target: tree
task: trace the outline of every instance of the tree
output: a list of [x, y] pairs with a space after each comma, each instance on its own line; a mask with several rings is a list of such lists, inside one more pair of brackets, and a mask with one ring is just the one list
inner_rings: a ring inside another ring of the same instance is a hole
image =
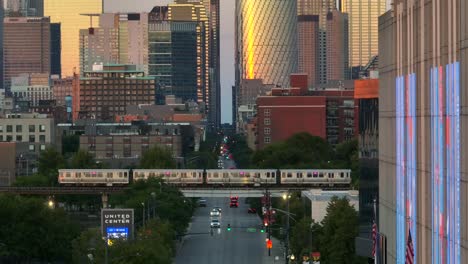
[[66, 163], [62, 155], [58, 151], [51, 147], [47, 147], [43, 152], [42, 150], [38, 159], [38, 174], [43, 176], [46, 178], [49, 185], [57, 185], [58, 170], [65, 168]]
[[79, 227], [68, 218], [63, 210], [59, 208], [52, 209], [47, 207], [45, 200], [9, 195], [0, 195], [0, 224], [3, 228], [0, 229], [0, 242], [7, 246], [1, 250], [0, 263], [4, 259], [9, 260], [14, 263], [29, 263], [34, 260], [45, 262], [55, 261], [70, 262], [71, 242], [78, 234]]
[[76, 153], [79, 149], [79, 135], [67, 135], [62, 137], [62, 154], [65, 155], [69, 153]]
[[347, 198], [341, 198], [333, 197], [327, 207], [327, 214], [322, 222], [323, 232], [320, 237], [320, 251], [322, 260], [326, 263], [362, 263], [362, 259], [355, 255], [355, 246], [354, 242], [355, 238], [358, 234], [358, 215], [354, 207], [350, 205]]
[[229, 149], [232, 154], [235, 158], [236, 164], [238, 168], [244, 168], [246, 169], [251, 167], [251, 161], [253, 152], [248, 146], [245, 136], [238, 134], [230, 138], [228, 142]]
[[359, 184], [360, 167], [359, 162], [359, 148], [357, 139], [352, 139], [354, 140], [347, 141], [337, 145], [335, 151], [334, 159], [332, 168], [347, 168], [351, 169], [352, 185], [357, 188]]
[[215, 154], [213, 152], [209, 151], [201, 151], [199, 152], [193, 152], [189, 155], [187, 157], [187, 166], [185, 166], [189, 169], [213, 169], [217, 168], [217, 158]]
[[95, 161], [93, 156], [88, 152], [83, 150], [80, 150], [74, 154], [71, 159], [70, 164], [70, 168], [75, 169], [88, 169], [97, 168], [97, 166], [96, 161]]
[[319, 239], [322, 231], [322, 227], [317, 223], [316, 223], [309, 217], [304, 217], [295, 224], [291, 230], [290, 243], [291, 249], [293, 253], [297, 256], [310, 255], [310, 252], [318, 251], [319, 245]]
[[286, 140], [286, 141], [274, 143], [261, 150], [255, 152], [252, 158], [253, 163], [259, 168], [321, 168], [326, 167], [332, 156], [332, 150], [329, 144], [323, 139], [304, 132], [296, 134]]
[[165, 169], [176, 168], [176, 163], [174, 159], [170, 150], [165, 147], [155, 146], [144, 152], [140, 162], [140, 167], [144, 169]]

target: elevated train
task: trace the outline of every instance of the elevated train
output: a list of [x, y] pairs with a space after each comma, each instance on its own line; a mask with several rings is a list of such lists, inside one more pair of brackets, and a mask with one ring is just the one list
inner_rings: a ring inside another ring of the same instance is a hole
[[351, 182], [351, 170], [347, 169], [325, 170], [315, 169], [283, 169], [279, 170], [273, 169], [209, 169], [205, 170], [189, 169], [136, 169], [132, 170], [112, 169], [61, 169], [59, 172], [58, 181], [60, 185], [75, 186], [123, 186], [127, 185], [133, 181], [144, 180], [153, 177], [157, 177], [161, 178], [168, 184], [179, 186], [225, 186], [240, 187], [244, 186], [257, 187], [268, 185], [302, 186], [321, 187], [348, 187]]

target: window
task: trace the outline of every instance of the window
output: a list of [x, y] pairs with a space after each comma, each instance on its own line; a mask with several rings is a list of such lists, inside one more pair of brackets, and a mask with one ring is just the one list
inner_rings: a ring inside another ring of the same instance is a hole
[[30, 143], [34, 143], [35, 141], [35, 135], [30, 135], [29, 137], [29, 141]]
[[14, 139], [13, 138], [11, 135], [7, 135], [6, 137], [6, 141], [9, 142], [10, 142]]
[[4, 126], [0, 125], [0, 132], [3, 132], [3, 127]]
[[271, 113], [271, 109], [264, 109], [264, 115], [267, 117], [269, 117]]
[[3, 135], [0, 135], [0, 142], [3, 141]]
[[16, 141], [21, 142], [22, 140], [22, 136], [21, 135], [17, 135], [16, 137]]
[[45, 143], [45, 135], [40, 135], [39, 138], [39, 142], [41, 143]]
[[271, 122], [270, 118], [265, 118], [264, 121], [264, 125], [270, 125], [271, 123]]
[[264, 139], [264, 143], [270, 143], [271, 142], [271, 138], [269, 137], [265, 137]]
[[46, 149], [46, 146], [42, 144], [41, 143], [40, 148], [41, 151]]
[[270, 135], [271, 129], [267, 127], [268, 128], [264, 128], [264, 134], [266, 135]]
[[39, 131], [41, 132], [45, 132], [46, 130], [45, 129], [45, 125], [40, 125], [40, 127]]
[[35, 125], [29, 125], [29, 132], [35, 132]]
[[22, 132], [22, 125], [16, 125], [16, 132]]
[[29, 150], [32, 151], [36, 150], [35, 149], [35, 145], [34, 144], [30, 144], [29, 146]]
[[13, 132], [13, 126], [11, 125], [7, 125], [6, 130], [8, 132]]

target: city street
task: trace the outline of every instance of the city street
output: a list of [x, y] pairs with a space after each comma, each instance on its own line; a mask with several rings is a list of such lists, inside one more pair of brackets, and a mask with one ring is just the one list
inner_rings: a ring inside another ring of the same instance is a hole
[[[245, 202], [245, 199], [240, 199], [239, 208], [229, 208], [229, 197], [224, 198], [217, 198], [207, 199], [207, 208], [200, 208], [196, 211], [187, 235], [178, 250], [175, 261], [176, 264], [187, 264], [191, 263], [196, 264], [217, 264], [221, 263], [226, 264], [248, 264], [253, 263], [257, 264], [268, 263], [284, 263], [282, 245], [275, 239], [273, 239], [273, 248], [270, 258], [266, 247], [266, 233], [260, 233], [261, 220], [257, 215], [247, 213], [248, 206]], [[210, 234], [210, 210], [216, 206], [222, 207], [222, 214], [219, 218], [221, 225], [221, 229], [213, 228], [213, 235]], [[227, 231], [227, 224], [231, 224], [231, 231]], [[275, 262], [275, 256], [279, 256], [279, 260]]]

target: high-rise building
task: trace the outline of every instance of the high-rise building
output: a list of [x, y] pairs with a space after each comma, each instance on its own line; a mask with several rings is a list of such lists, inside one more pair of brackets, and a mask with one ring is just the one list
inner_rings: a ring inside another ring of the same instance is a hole
[[152, 10], [154, 6], [161, 6], [170, 4], [175, 2], [172, 0], [136, 0], [132, 1], [126, 0], [103, 0], [103, 13], [148, 13]]
[[94, 71], [86, 71], [81, 74], [79, 90], [80, 104], [80, 113], [82, 117], [89, 118], [94, 118], [98, 120], [114, 120], [115, 115], [124, 115], [127, 105], [154, 104], [155, 100], [155, 82], [154, 77], [145, 76], [144, 72], [136, 69], [135, 65], [103, 65], [95, 67]]
[[209, 21], [209, 37], [210, 35], [209, 48], [210, 52], [209, 53], [210, 60], [209, 64], [210, 70], [210, 104], [209, 108], [210, 110], [208, 119], [213, 127], [219, 128], [221, 124], [221, 94], [220, 53], [220, 0], [209, 0], [209, 7], [208, 11]]
[[332, 80], [342, 80], [349, 79], [348, 54], [348, 15], [344, 14], [337, 10], [333, 10], [327, 14], [326, 40], [327, 76], [327, 81]]
[[262, 79], [264, 83], [285, 87], [289, 86], [289, 75], [297, 71], [297, 7], [296, 0], [271, 0], [267, 1], [249, 0], [236, 0], [236, 52], [235, 56], [236, 64], [236, 85], [238, 86], [242, 79]]
[[319, 15], [299, 15], [297, 24], [298, 30], [298, 72], [307, 73], [308, 77], [308, 86], [312, 86], [319, 82]]
[[43, 0], [4, 0], [5, 15], [8, 16], [14, 16], [35, 17], [43, 17]]
[[[3, 88], [4, 88], [4, 69], [3, 50], [3, 45], [4, 47], [3, 38], [3, 24], [5, 23], [0, 23], [0, 87]], [[0, 21], [4, 22], [4, 0], [0, 0]]]
[[348, 14], [349, 22], [349, 59], [351, 67], [364, 66], [369, 61], [372, 56], [378, 55], [378, 17], [386, 11], [386, 0], [341, 0], [340, 4], [341, 12]]
[[379, 96], [379, 186], [385, 187], [379, 189], [379, 208], [378, 227], [382, 237], [386, 237], [387, 247], [381, 254], [390, 263], [405, 263], [408, 240], [410, 234], [414, 251], [413, 263], [468, 263], [468, 197], [468, 165], [466, 158], [468, 147], [468, 117], [465, 112], [468, 106], [467, 88], [468, 64], [468, 50], [464, 47], [468, 36], [466, 29], [468, 6], [465, 1], [455, 0], [444, 1], [436, 0], [395, 0], [390, 11], [379, 18], [379, 79], [380, 83]]
[[[102, 14], [102, 0], [69, 0], [65, 1], [61, 0], [44, 0], [44, 15], [50, 17], [51, 23], [61, 23], [61, 73], [63, 77], [72, 76], [74, 71], [79, 72], [79, 30], [81, 29], [90, 27], [90, 18], [80, 14]], [[100, 24], [98, 18], [93, 18], [92, 22], [96, 25]]]
[[50, 32], [51, 39], [50, 50], [51, 48], [50, 55], [51, 70], [50, 74], [52, 75], [56, 75], [60, 76], [61, 74], [61, 24], [59, 23], [50, 23], [51, 27]]
[[327, 36], [326, 32], [327, 28], [327, 14], [332, 10], [336, 9], [336, 0], [297, 0], [298, 7], [297, 8], [297, 12], [298, 16], [305, 15], [317, 15], [319, 24], [317, 36], [318, 40], [318, 62], [316, 66], [318, 70], [318, 78], [316, 83], [320, 83], [323, 84], [327, 82]]
[[8, 91], [10, 87], [12, 78], [24, 73], [45, 73], [50, 74], [50, 22], [49, 18], [28, 17], [6, 17], [4, 20], [4, 79], [4, 84]]

